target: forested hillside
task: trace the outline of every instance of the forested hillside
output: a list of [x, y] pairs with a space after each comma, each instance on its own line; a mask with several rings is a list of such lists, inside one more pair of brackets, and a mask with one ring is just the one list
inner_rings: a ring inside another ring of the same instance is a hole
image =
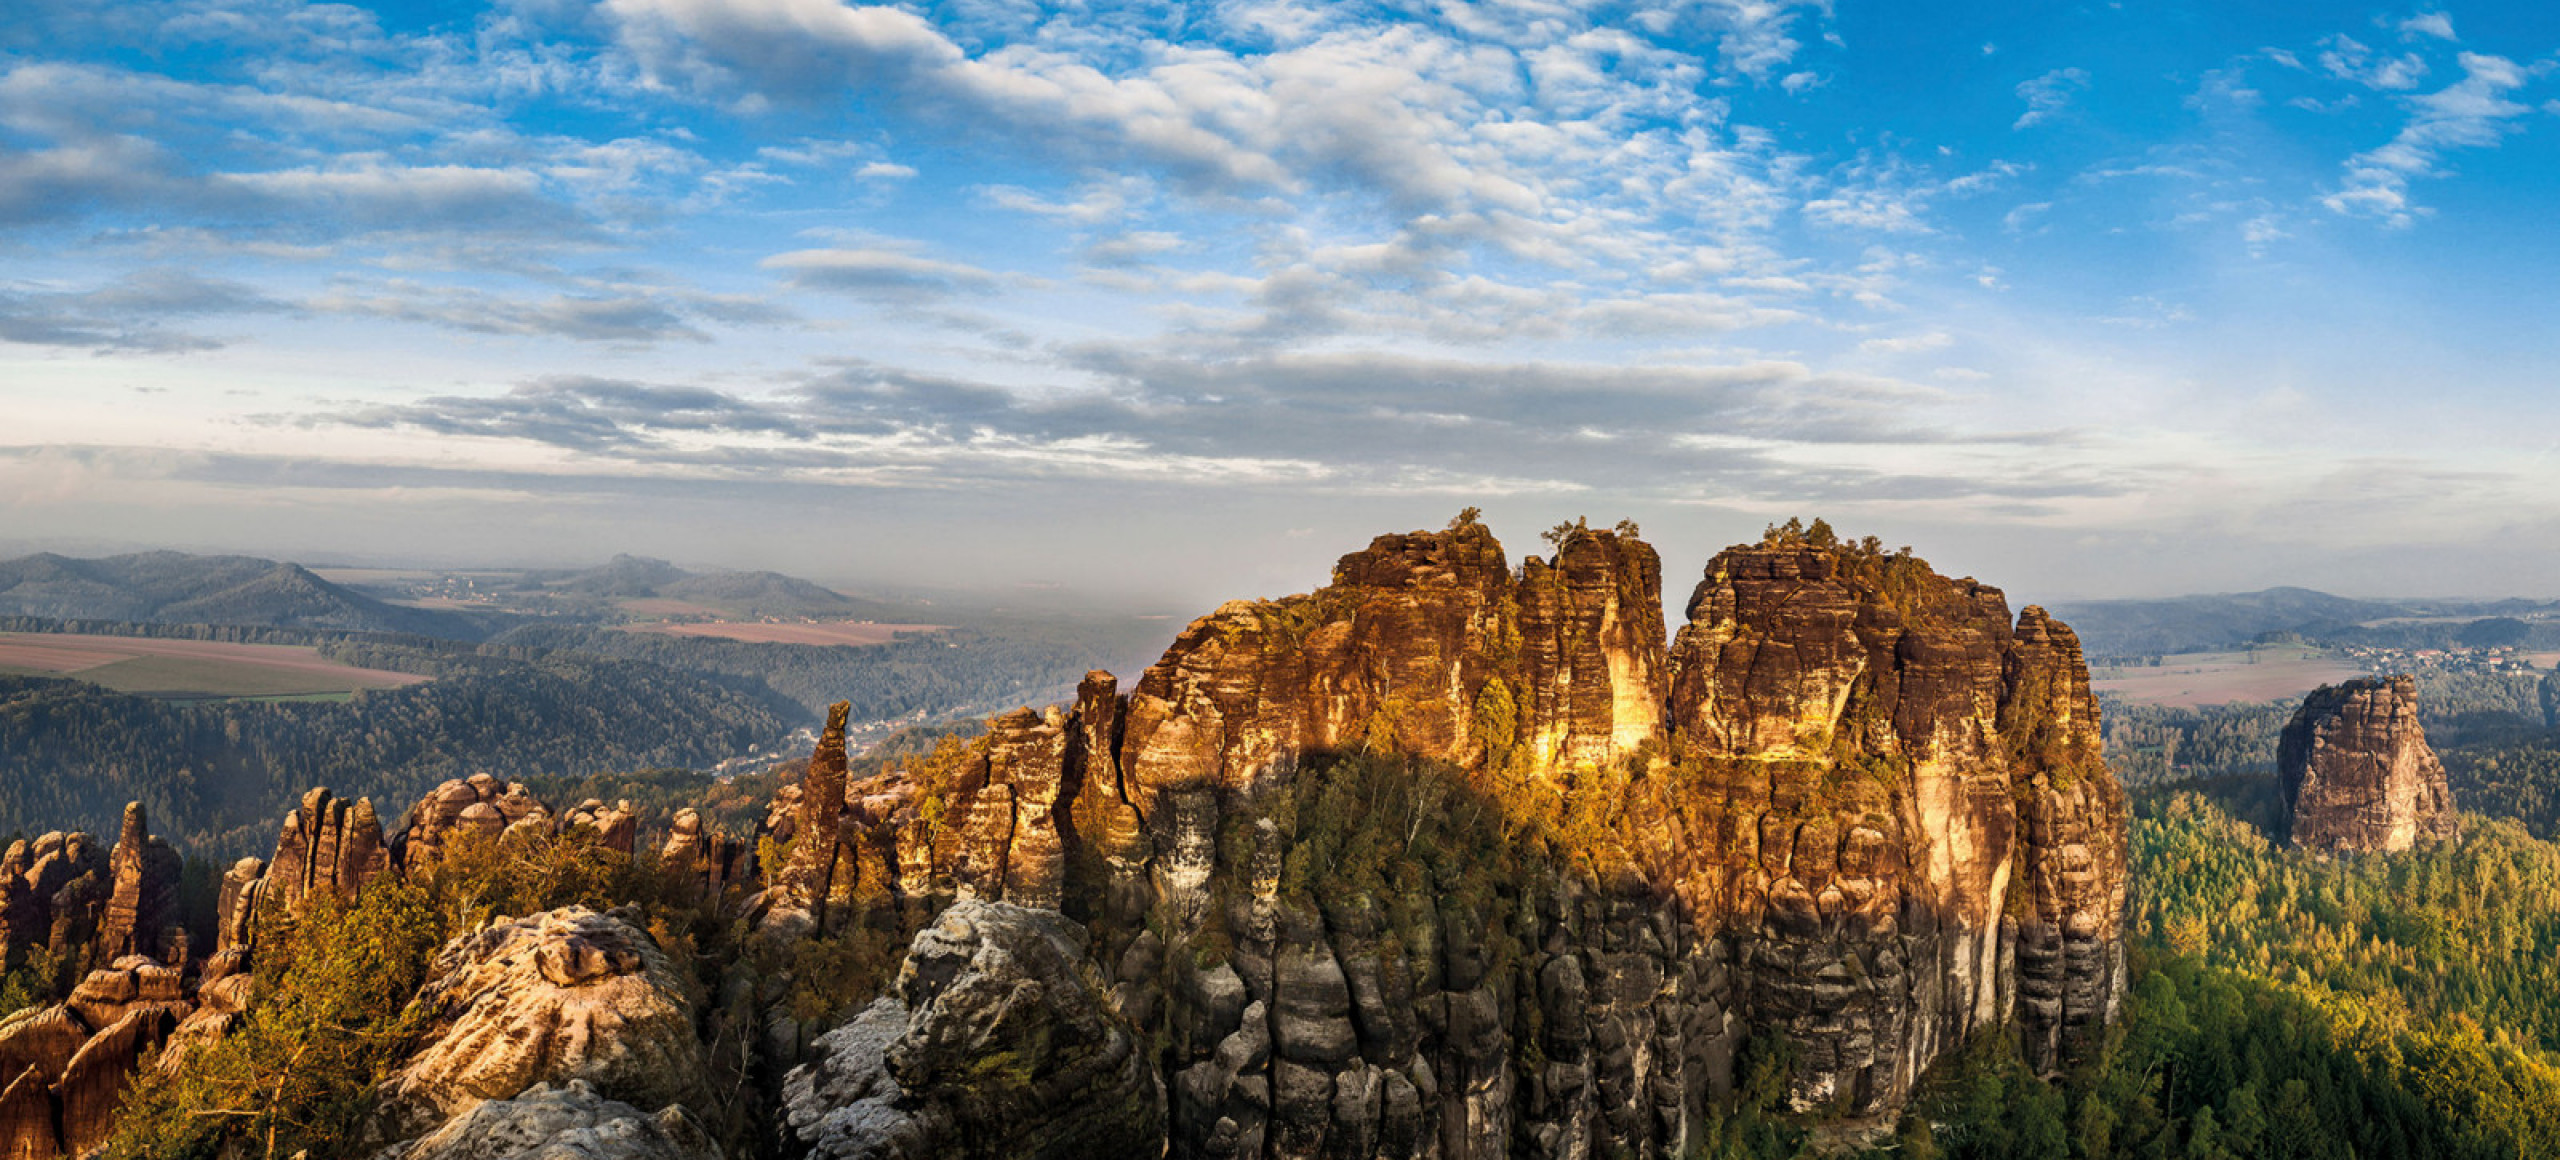
[[2560, 647], [2560, 623], [2552, 603], [2510, 599], [2492, 602], [2437, 600], [2358, 600], [2300, 588], [2275, 588], [2247, 593], [2056, 603], [2051, 611], [2074, 625], [2091, 657], [2120, 657], [2212, 651], [2275, 637], [2329, 644], [2408, 648], [2503, 644], [2543, 648]]
[[710, 763], [780, 741], [800, 720], [787, 702], [659, 666], [563, 654], [511, 658], [373, 646], [360, 650], [367, 665], [407, 664], [435, 669], [440, 679], [410, 688], [364, 692], [343, 703], [228, 701], [178, 704], [120, 694], [70, 680], [0, 679], [0, 832], [79, 828], [110, 834], [126, 801], [143, 801], [161, 832], [200, 856], [264, 853], [272, 845], [275, 820], [309, 786], [328, 786], [345, 796], [372, 795], [388, 819], [441, 780], [481, 771], [512, 777]]
[[860, 646], [759, 643], [552, 625], [525, 626], [497, 638], [496, 645], [575, 651], [760, 682], [814, 713], [839, 699], [854, 702], [856, 721], [888, 720], [922, 712], [936, 717], [1062, 698], [1087, 669], [1119, 666], [1134, 679], [1133, 660], [1162, 645], [1160, 627], [1098, 622], [959, 629], [904, 637], [890, 643]]
[[0, 615], [133, 622], [279, 627], [368, 632], [410, 633], [464, 640], [480, 639], [497, 623], [496, 618], [394, 605], [330, 582], [297, 565], [250, 557], [193, 555], [164, 551], [91, 559], [42, 554], [0, 562]]
[[2400, 855], [2320, 858], [2275, 843], [2283, 808], [2275, 777], [2275, 740], [2295, 708], [2289, 702], [2172, 709], [2110, 701], [2105, 707], [2108, 761], [2136, 794], [2133, 838], [2138, 976], [2117, 1039], [2104, 1061], [2050, 1087], [2027, 1075], [2003, 1040], [1984, 1041], [1933, 1076], [1919, 1113], [1904, 1122], [1895, 1155], [1977, 1158], [2082, 1157], [2510, 1157], [2560, 1154], [2560, 844], [2560, 734], [2550, 729], [2548, 681], [2527, 675], [2423, 673], [2420, 708], [2466, 816], [2460, 838]]

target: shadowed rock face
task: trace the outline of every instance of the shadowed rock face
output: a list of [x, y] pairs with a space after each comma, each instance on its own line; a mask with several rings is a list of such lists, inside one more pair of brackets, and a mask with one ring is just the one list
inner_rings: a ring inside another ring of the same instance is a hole
[[146, 954], [183, 950], [182, 940], [163, 939], [162, 930], [173, 914], [179, 867], [166, 841], [148, 833], [141, 806], [127, 806], [118, 842], [103, 860], [90, 851], [87, 835], [47, 835], [32, 846], [19, 842], [0, 869], [18, 871], [17, 887], [58, 884], [37, 916], [50, 919], [51, 949], [61, 954], [84, 950], [95, 969], [82, 976], [63, 1003], [18, 1013], [0, 1023], [0, 1157], [31, 1160], [86, 1153], [107, 1139], [140, 1060], [164, 1043], [193, 1009], [180, 966], [166, 966]]
[[[2097, 708], [2074, 634], [2033, 606], [2014, 618], [1998, 589], [1939, 576], [1912, 558], [1795, 541], [1732, 548], [1716, 558], [1688, 604], [1688, 622], [1665, 648], [1658, 557], [1631, 534], [1577, 530], [1515, 571], [1487, 529], [1465, 522], [1444, 532], [1384, 536], [1338, 563], [1331, 586], [1301, 597], [1228, 604], [1187, 628], [1124, 700], [1108, 673], [1089, 676], [1072, 707], [1004, 714], [969, 751], [847, 786], [776, 801], [801, 856], [828, 858], [827, 900], [932, 905], [955, 898], [1061, 907], [1090, 922], [1115, 1009], [1155, 1035], [1172, 1156], [1670, 1155], [1688, 1144], [1708, 1097], [1729, 1089], [1741, 1039], [1777, 1035], [1794, 1048], [1793, 1100], [1879, 1120], [1899, 1108], [1927, 1064], [1977, 1031], [2008, 1025], [2040, 1069], [2057, 1070], [2113, 1017], [2122, 988], [2126, 803], [2099, 755]], [[1333, 756], [1363, 751], [1429, 760], [1459, 780], [1418, 794], [1409, 808], [1562, 817], [1499, 889], [1384, 892], [1313, 867], [1284, 885], [1313, 806], [1295, 788]], [[821, 856], [805, 837], [832, 832], [839, 848]]]
[[584, 1080], [571, 1080], [557, 1087], [540, 1082], [514, 1098], [483, 1102], [424, 1138], [383, 1150], [373, 1160], [719, 1160], [721, 1153], [698, 1123], [681, 1105], [671, 1105], [652, 1115], [624, 1103], [602, 1097]]
[[2285, 788], [2291, 841], [2304, 849], [2347, 852], [2403, 851], [2420, 842], [2452, 836], [2458, 828], [2444, 769], [2430, 747], [2418, 719], [2414, 679], [2403, 674], [2389, 679], [2360, 679], [2312, 692], [2284, 731], [2279, 744], [2279, 769]]
[[14, 842], [0, 861], [0, 948], [13, 963], [27, 949], [43, 946], [65, 954], [92, 936], [110, 890], [108, 859], [89, 834], [53, 832], [32, 840]]
[[1162, 1139], [1163, 1097], [1137, 1029], [1112, 1007], [1101, 972], [1088, 960], [1084, 930], [1053, 911], [968, 900], [955, 905], [918, 936], [894, 990], [846, 1026], [818, 1040], [819, 1061], [796, 1070], [785, 1080], [785, 1141], [793, 1153], [823, 1160], [924, 1160], [941, 1157], [1050, 1160], [1155, 1155]]

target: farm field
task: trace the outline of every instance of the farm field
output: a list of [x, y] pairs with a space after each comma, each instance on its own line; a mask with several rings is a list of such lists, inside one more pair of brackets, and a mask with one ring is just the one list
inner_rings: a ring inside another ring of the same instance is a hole
[[873, 645], [889, 643], [900, 633], [936, 631], [947, 626], [924, 624], [896, 624], [852, 621], [794, 622], [711, 621], [707, 622], [649, 624], [624, 626], [625, 631], [759, 643], [822, 645]]
[[365, 689], [388, 688], [421, 683], [430, 678], [419, 675], [360, 668], [324, 658], [310, 647], [48, 633], [0, 633], [0, 675], [73, 678], [130, 694], [180, 699], [213, 698], [327, 698]]
[[2297, 698], [2324, 684], [2333, 684], [2369, 674], [2351, 661], [2317, 649], [2266, 649], [2251, 651], [2181, 654], [2163, 657], [2157, 666], [2092, 664], [2092, 689], [2138, 703], [2183, 708], [2227, 703], [2277, 701]]

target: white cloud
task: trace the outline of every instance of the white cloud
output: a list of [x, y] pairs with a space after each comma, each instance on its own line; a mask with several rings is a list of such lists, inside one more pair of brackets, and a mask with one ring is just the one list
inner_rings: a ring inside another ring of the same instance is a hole
[[2409, 186], [2417, 178], [2435, 175], [2443, 155], [2458, 148], [2492, 148], [2519, 127], [2513, 122], [2533, 110], [2505, 95], [2526, 84], [2527, 70], [2504, 58], [2467, 52], [2459, 55], [2465, 78], [2437, 92], [2404, 99], [2413, 115], [2389, 143], [2348, 158], [2343, 186], [2320, 199], [2331, 210], [2344, 215], [2372, 217], [2394, 227], [2405, 227], [2426, 210], [2410, 201]]
[[2429, 72], [2425, 61], [2413, 52], [2395, 56], [2378, 54], [2353, 38], [2338, 33], [2321, 41], [2320, 65], [2333, 77], [2352, 81], [2377, 90], [2398, 91], [2414, 88]]
[[2089, 74], [2076, 66], [2054, 70], [2019, 84], [2014, 91], [2029, 107], [2013, 124], [2013, 130], [2021, 130], [2050, 121], [2063, 113], [2076, 95], [2087, 90], [2089, 83]]
[[2442, 11], [2429, 11], [2417, 14], [2401, 22], [2397, 27], [2404, 38], [2430, 37], [2450, 42], [2458, 40], [2450, 16]]
[[1860, 351], [1879, 354], [1907, 354], [1942, 349], [1954, 344], [1953, 336], [1943, 331], [1934, 331], [1918, 334], [1865, 340], [1859, 344]]

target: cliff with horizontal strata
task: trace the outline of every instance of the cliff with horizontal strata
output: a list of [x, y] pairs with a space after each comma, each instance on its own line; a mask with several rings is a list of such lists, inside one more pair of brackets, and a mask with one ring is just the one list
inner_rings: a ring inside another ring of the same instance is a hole
[[1085, 922], [1121, 1014], [1155, 1038], [1174, 1156], [1675, 1154], [1730, 1085], [1746, 1041], [1782, 1051], [1793, 1105], [1876, 1121], [1899, 1108], [1928, 1064], [1975, 1034], [2006, 1028], [2049, 1073], [2094, 1043], [2122, 991], [2126, 864], [2124, 796], [2098, 756], [2097, 711], [2075, 637], [2037, 607], [2013, 616], [1997, 588], [1940, 576], [1909, 555], [1782, 534], [1716, 556], [1666, 648], [1657, 555], [1631, 530], [1562, 529], [1554, 553], [1513, 566], [1488, 529], [1465, 520], [1444, 531], [1385, 536], [1339, 562], [1328, 587], [1282, 600], [1229, 603], [1188, 627], [1124, 697], [1110, 674], [1093, 673], [1072, 705], [997, 717], [980, 743], [849, 787], [824, 741], [797, 810], [794, 868], [772, 899], [794, 925], [966, 898], [1064, 910]]

